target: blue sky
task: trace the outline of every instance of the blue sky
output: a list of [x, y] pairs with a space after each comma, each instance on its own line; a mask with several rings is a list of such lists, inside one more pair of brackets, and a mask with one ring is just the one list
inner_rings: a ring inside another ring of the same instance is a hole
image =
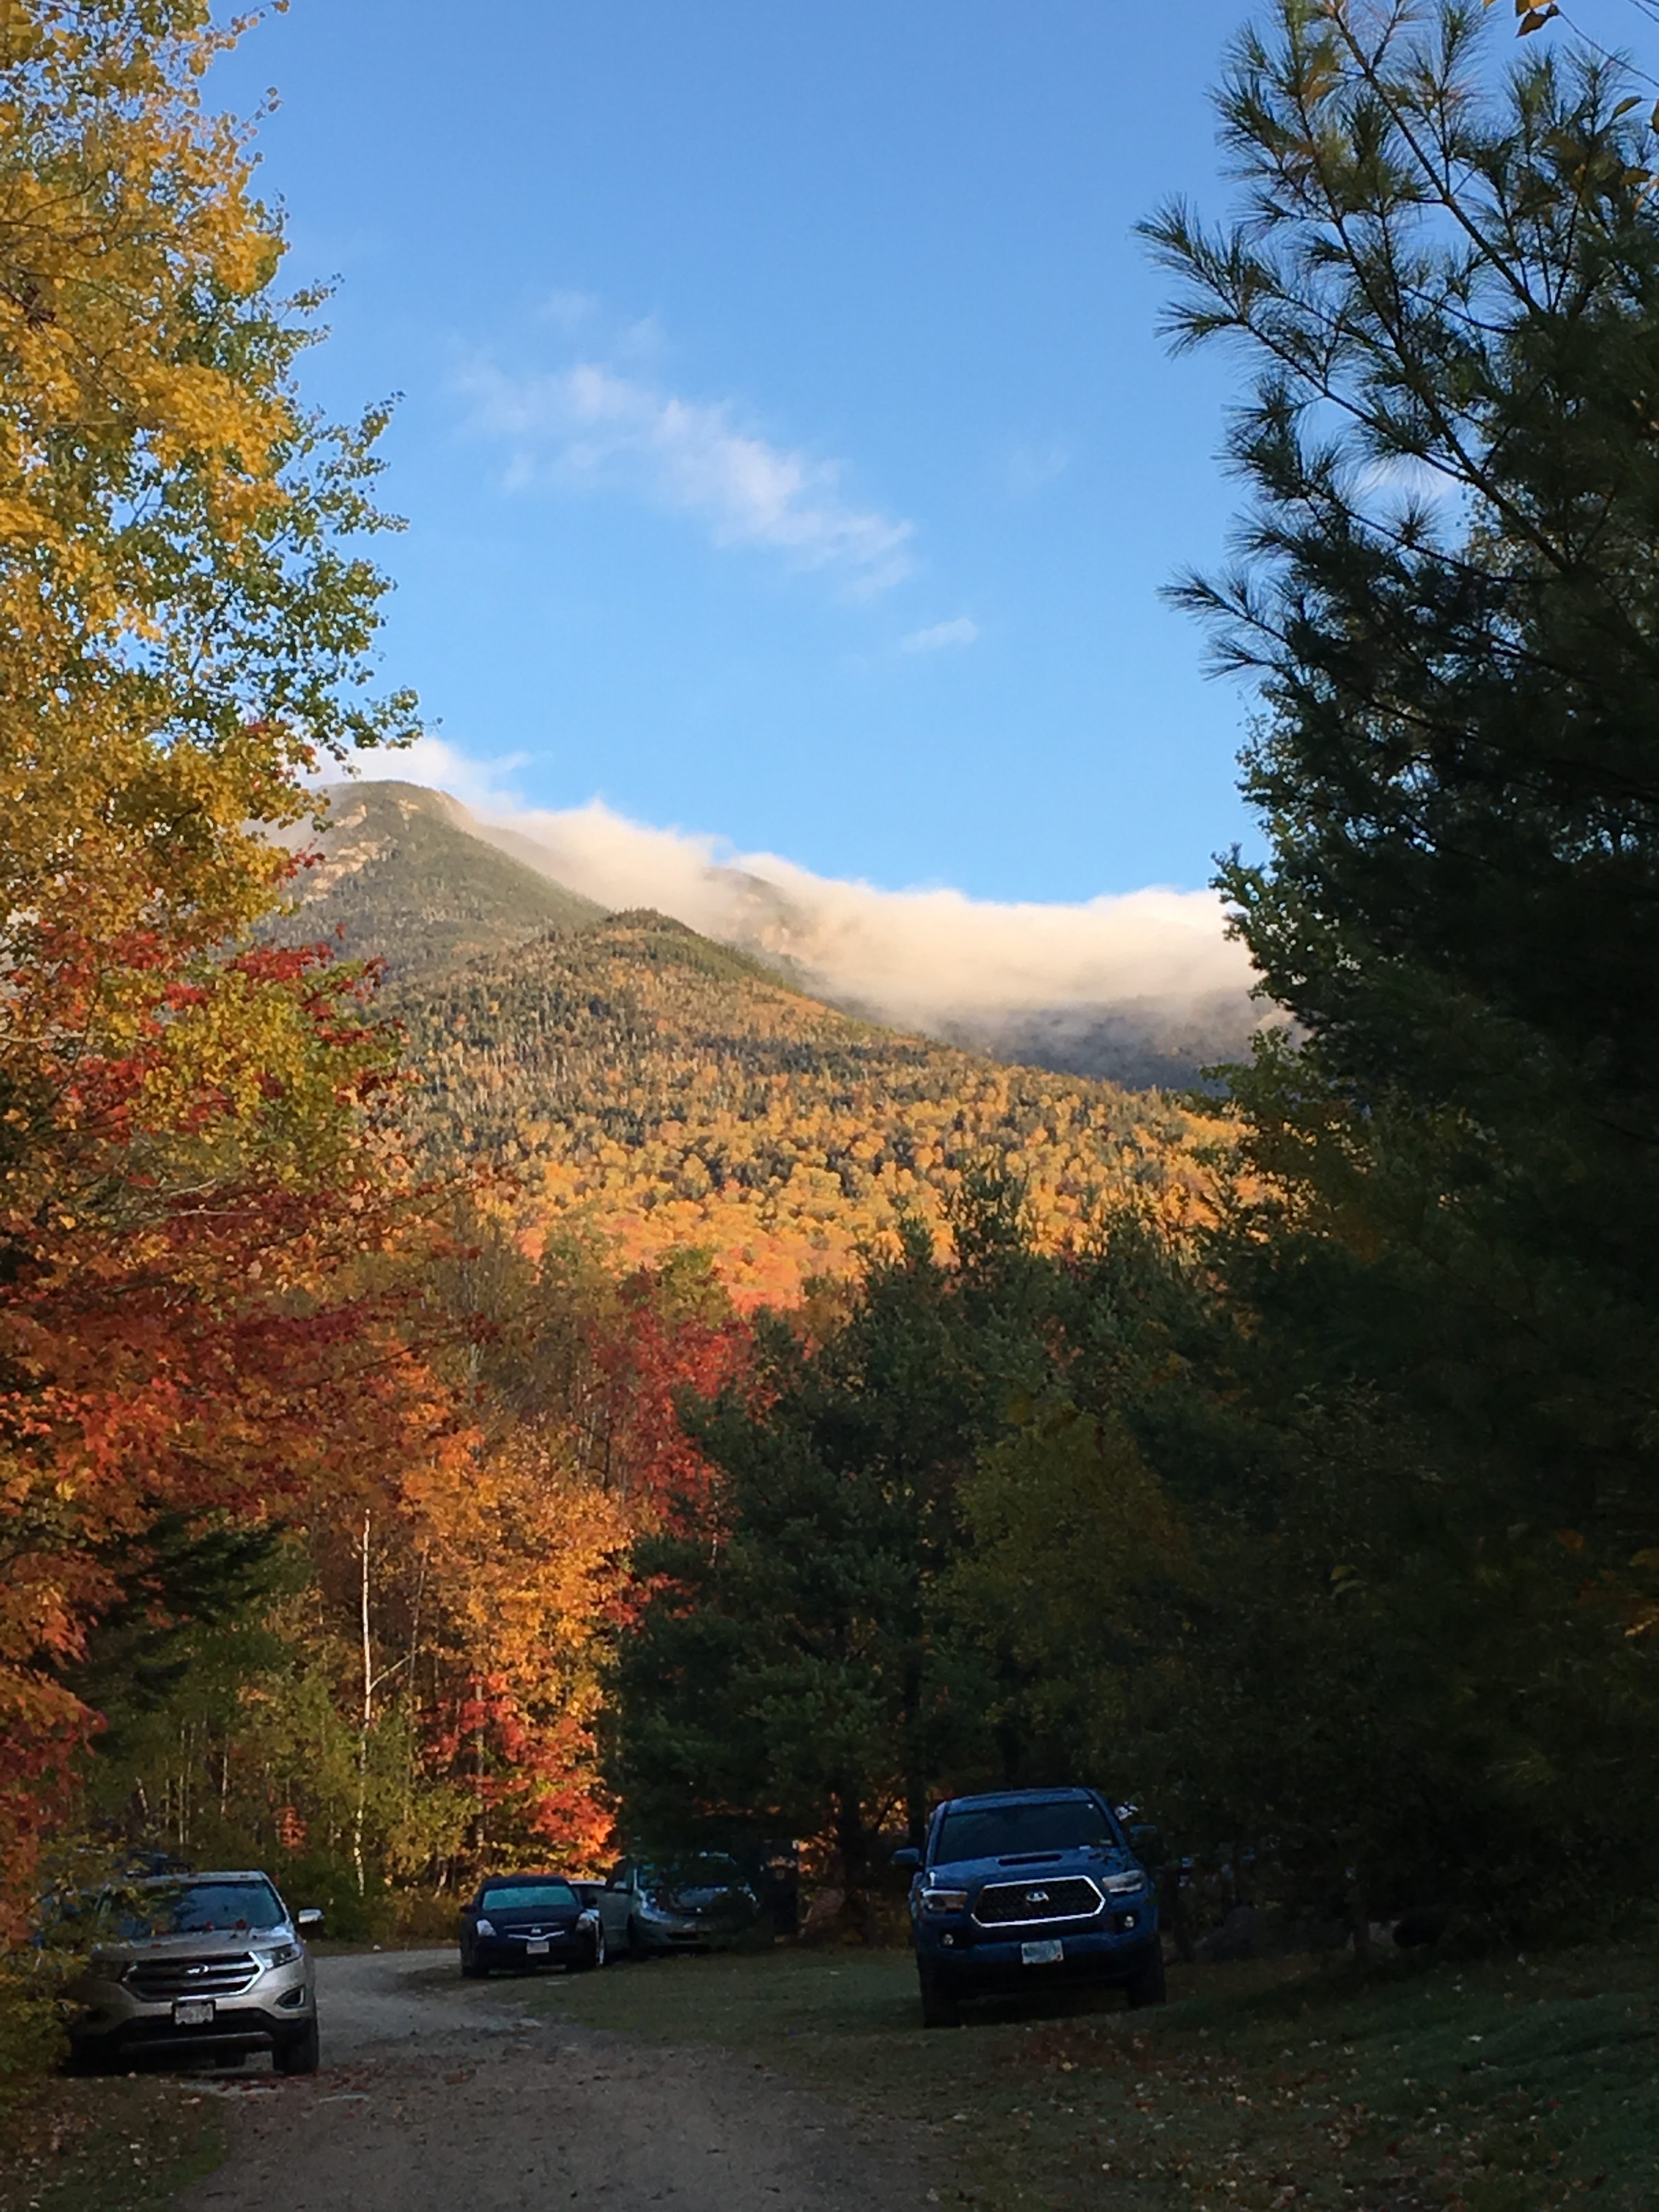
[[1202, 884], [1213, 851], [1249, 831], [1233, 784], [1247, 702], [1200, 675], [1200, 639], [1157, 594], [1176, 568], [1217, 555], [1234, 495], [1214, 463], [1231, 363], [1169, 360], [1154, 329], [1163, 288], [1131, 231], [1173, 188], [1221, 204], [1206, 88], [1242, 12], [1237, 0], [1036, 0], [638, 4], [638, 0], [296, 0], [220, 73], [222, 95], [241, 106], [274, 83], [283, 104], [262, 132], [264, 188], [289, 209], [292, 276], [337, 276], [332, 340], [307, 364], [309, 394], [333, 412], [401, 391], [386, 492], [411, 526], [386, 551], [398, 580], [386, 651], [453, 747], [544, 808], [602, 798], [622, 815], [781, 854], [823, 875], [957, 886], [981, 898], [1075, 901], [1148, 884]]

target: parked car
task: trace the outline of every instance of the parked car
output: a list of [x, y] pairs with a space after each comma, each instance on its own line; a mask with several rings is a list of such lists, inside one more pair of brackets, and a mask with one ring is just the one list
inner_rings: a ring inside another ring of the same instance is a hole
[[460, 1966], [467, 1978], [483, 1978], [497, 1966], [526, 1970], [561, 1966], [571, 1970], [592, 1970], [605, 1965], [607, 1949], [605, 1925], [599, 1911], [562, 1876], [549, 1874], [514, 1874], [487, 1877], [461, 1911], [459, 1934]]
[[101, 2070], [146, 2053], [238, 2059], [268, 2049], [279, 2072], [313, 2073], [320, 2061], [313, 1968], [304, 1937], [320, 1929], [323, 1915], [313, 1908], [291, 1913], [270, 1878], [258, 1870], [146, 1876], [84, 1899], [92, 1945], [88, 1966], [70, 1985], [71, 2064], [80, 2070]]
[[1109, 1803], [1093, 1790], [1076, 1789], [1007, 1792], [949, 1800], [934, 1809], [923, 1847], [895, 1852], [894, 1863], [915, 1869], [908, 1899], [924, 2023], [931, 2027], [957, 2023], [963, 2000], [985, 1994], [1086, 1980], [1122, 1985], [1134, 2007], [1163, 2003], [1166, 1993], [1156, 1890]]
[[597, 1899], [610, 1943], [636, 1959], [653, 1953], [710, 1948], [743, 1936], [754, 1928], [761, 1912], [757, 1892], [733, 1856], [720, 1852], [707, 1851], [623, 1860], [612, 1869]]

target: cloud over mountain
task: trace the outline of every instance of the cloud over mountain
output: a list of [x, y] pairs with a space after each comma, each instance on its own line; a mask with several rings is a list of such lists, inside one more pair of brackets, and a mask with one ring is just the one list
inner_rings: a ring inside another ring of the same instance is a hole
[[384, 760], [387, 772], [422, 774], [471, 805], [477, 836], [607, 908], [653, 907], [715, 939], [752, 951], [781, 966], [810, 992], [882, 1020], [1032, 1062], [1135, 1081], [1190, 1082], [1199, 1065], [1239, 1053], [1261, 1012], [1249, 999], [1252, 974], [1244, 950], [1224, 935], [1221, 905], [1213, 894], [1152, 888], [1073, 903], [981, 901], [951, 888], [892, 890], [820, 876], [774, 854], [733, 852], [717, 838], [634, 823], [598, 800], [564, 811], [529, 808], [493, 786], [488, 775], [438, 742]]

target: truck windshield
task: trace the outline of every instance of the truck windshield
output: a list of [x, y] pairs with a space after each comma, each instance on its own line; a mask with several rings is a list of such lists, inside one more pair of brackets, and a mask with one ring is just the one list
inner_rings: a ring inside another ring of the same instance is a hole
[[946, 1813], [940, 1828], [933, 1863], [946, 1863], [1080, 1849], [1092, 1845], [1113, 1846], [1117, 1841], [1107, 1816], [1099, 1807], [1087, 1800], [1016, 1803]]

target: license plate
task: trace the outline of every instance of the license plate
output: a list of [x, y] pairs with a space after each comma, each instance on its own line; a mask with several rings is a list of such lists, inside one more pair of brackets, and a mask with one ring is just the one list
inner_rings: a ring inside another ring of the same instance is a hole
[[198, 2027], [211, 2024], [215, 2017], [215, 2001], [211, 1999], [185, 1999], [175, 2001], [173, 2008], [173, 2024], [180, 2027]]
[[1022, 1942], [1021, 1950], [1022, 1962], [1028, 1966], [1059, 1963], [1064, 1959], [1063, 1942], [1058, 1938]]
[[550, 1950], [550, 1940], [544, 1938], [532, 1938], [527, 1940], [526, 1946], [527, 1956], [548, 1955]]

